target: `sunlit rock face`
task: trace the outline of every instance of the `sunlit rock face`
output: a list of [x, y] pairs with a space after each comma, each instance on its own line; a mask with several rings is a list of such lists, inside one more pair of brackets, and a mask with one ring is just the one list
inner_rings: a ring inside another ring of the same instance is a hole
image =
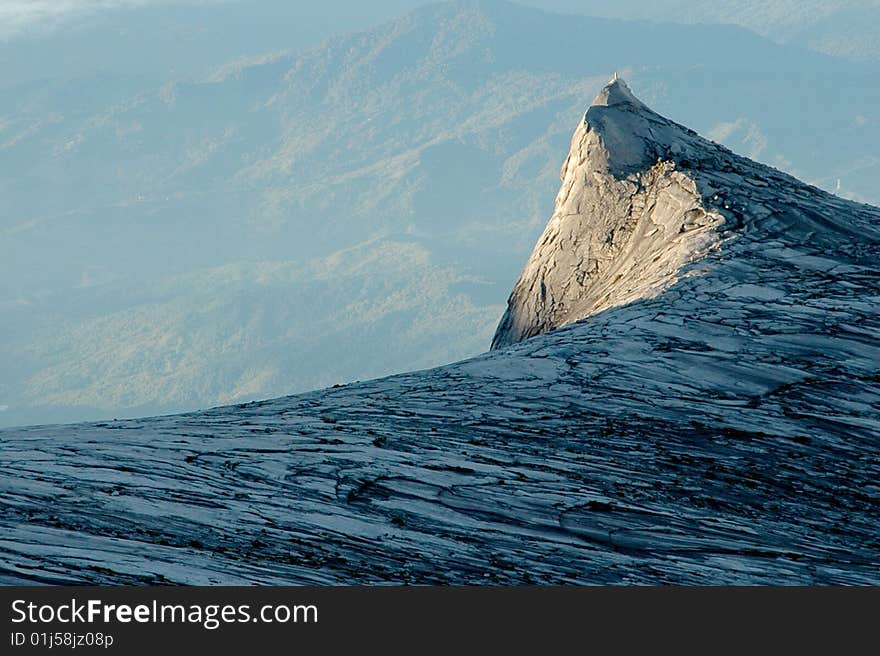
[[562, 183], [553, 213], [509, 299], [508, 307], [491, 345], [496, 349], [584, 318], [602, 310], [656, 294], [677, 280], [686, 264], [702, 258], [719, 237], [717, 228], [724, 220], [718, 212], [705, 206], [693, 177], [678, 169], [675, 158], [702, 146], [701, 140], [685, 129], [657, 115], [635, 98], [622, 80], [616, 78], [599, 93], [572, 136], [571, 149], [561, 171]]
[[[819, 220], [825, 237], [834, 232], [848, 232], [824, 193], [804, 203], [805, 189], [812, 189], [768, 167], [747, 160], [650, 110], [632, 94], [625, 82], [615, 77], [598, 95], [573, 134], [570, 151], [561, 170], [562, 184], [556, 200], [555, 210], [514, 287], [491, 345], [496, 349], [585, 318], [612, 307], [655, 296], [683, 277], [703, 270], [698, 264], [727, 237], [753, 239], [758, 233], [769, 237], [783, 222], [792, 228], [787, 237], [797, 243], [810, 229], [810, 222]], [[722, 257], [730, 257], [735, 249], [723, 249]]]

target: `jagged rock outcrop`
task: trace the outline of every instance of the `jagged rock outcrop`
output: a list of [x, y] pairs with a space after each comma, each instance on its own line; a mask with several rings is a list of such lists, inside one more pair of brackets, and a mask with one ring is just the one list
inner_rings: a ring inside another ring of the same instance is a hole
[[704, 205], [693, 178], [677, 168], [675, 158], [700, 146], [694, 134], [657, 115], [636, 99], [622, 80], [616, 78], [600, 92], [573, 134], [570, 152], [561, 170], [562, 183], [553, 214], [509, 298], [508, 308], [497, 329], [491, 348], [505, 346], [584, 318], [602, 310], [656, 294], [676, 280], [683, 266], [701, 257], [718, 239], [717, 227], [724, 221], [720, 214]]
[[[562, 183], [553, 214], [508, 299], [508, 307], [493, 338], [492, 349], [503, 347], [640, 298], [652, 297], [694, 270], [687, 266], [701, 260], [739, 225], [736, 217], [761, 197], [768, 184], [781, 177], [778, 172], [741, 157], [650, 110], [633, 95], [623, 80], [615, 77], [595, 98], [572, 137], [571, 150], [561, 170]], [[786, 191], [751, 218], [784, 211]]]

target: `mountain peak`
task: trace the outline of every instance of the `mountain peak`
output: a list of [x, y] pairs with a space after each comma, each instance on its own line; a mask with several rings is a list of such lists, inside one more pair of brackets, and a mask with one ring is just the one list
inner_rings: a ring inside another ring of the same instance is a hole
[[632, 92], [627, 84], [615, 74], [597, 95], [573, 134], [570, 152], [563, 165], [555, 210], [510, 296], [508, 308], [497, 329], [491, 348], [508, 345], [581, 319], [604, 310], [657, 294], [678, 280], [685, 265], [701, 258], [721, 239], [717, 228], [726, 221], [718, 209], [705, 203], [691, 167], [719, 165], [730, 153], [690, 130], [650, 110]]
[[636, 98], [624, 80], [615, 73], [609, 82], [599, 92], [591, 103], [591, 107], [603, 107], [621, 104], [628, 104], [640, 107], [644, 107], [643, 103]]
[[680, 161], [697, 162], [713, 156], [718, 149], [717, 145], [701, 137], [694, 132], [656, 113], [635, 96], [625, 81], [615, 74], [596, 96], [585, 114], [582, 124], [574, 135], [588, 159], [587, 166], [597, 171], [608, 172], [620, 177], [650, 168], [658, 159]]
[[[554, 212], [514, 287], [492, 343], [492, 349], [507, 346], [624, 304], [655, 297], [678, 281], [697, 272], [691, 265], [708, 257], [709, 252], [735, 236], [738, 243], [760, 247], [783, 236], [795, 247], [807, 242], [835, 253], [844, 241], [880, 240], [875, 209], [850, 204], [764, 165], [749, 160], [652, 111], [634, 96], [625, 82], [615, 75], [596, 97], [572, 136], [570, 152], [564, 163]], [[738, 266], [753, 260], [755, 254], [747, 250]], [[726, 246], [726, 257], [731, 257], [732, 247]]]

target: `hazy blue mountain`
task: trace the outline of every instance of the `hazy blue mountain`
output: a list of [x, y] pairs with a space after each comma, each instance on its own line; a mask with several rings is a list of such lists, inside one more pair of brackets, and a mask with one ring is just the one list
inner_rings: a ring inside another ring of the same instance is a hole
[[[744, 153], [852, 198], [876, 201], [880, 140], [876, 69], [773, 43], [736, 26], [685, 25], [564, 16], [500, 2], [461, 2], [424, 7], [372, 30], [334, 38], [320, 47], [291, 54], [273, 52], [226, 62], [186, 79], [163, 75], [161, 66], [19, 82], [0, 91], [0, 359], [0, 423], [144, 414], [269, 396], [464, 358], [486, 348], [514, 279], [552, 208], [561, 157], [586, 104], [614, 70], [626, 71], [635, 92], [659, 110]], [[430, 317], [443, 313], [461, 318], [443, 323]]]
[[845, 57], [857, 61], [880, 61], [880, 43], [877, 38], [877, 31], [880, 26], [880, 0], [716, 0], [710, 3], [696, 0], [655, 0], [648, 2], [641, 0], [534, 0], [527, 3], [553, 10], [614, 18], [637, 19], [696, 24], [727, 23], [741, 26], [781, 43], [788, 43], [819, 52]]
[[[333, 35], [370, 28], [426, 2], [417, 0], [372, 0], [368, 3], [351, 0], [325, 0], [319, 3], [296, 3], [284, 0], [134, 0], [120, 3], [68, 2], [56, 7], [47, 2], [37, 9], [5, 9], [0, 4], [0, 67], [4, 72], [0, 88], [19, 83], [94, 73], [167, 77], [198, 74], [220, 62], [253, 53], [314, 47]], [[14, 14], [4, 23], [5, 11]]]
[[[197, 73], [217, 62], [259, 52], [315, 47], [328, 37], [350, 31], [368, 29], [431, 0], [372, 0], [368, 3], [351, 0], [326, 0], [320, 3], [294, 3], [282, 0], [134, 0], [120, 3], [86, 2], [44, 3], [28, 10], [25, 2], [11, 8], [0, 5], [0, 67], [4, 72], [0, 87], [35, 79], [56, 78], [91, 71], [128, 74], [183, 75]], [[687, 0], [521, 0], [521, 4], [545, 10], [630, 20], [637, 19], [670, 23], [737, 24], [776, 41], [862, 61], [879, 61], [880, 49], [876, 35], [880, 13], [879, 0], [717, 0], [711, 3]]]
[[[451, 267], [433, 264], [429, 253], [418, 242], [397, 240], [363, 243], [326, 257], [302, 262], [286, 261], [241, 262], [168, 277], [151, 284], [110, 283], [50, 294], [38, 304], [7, 305], [2, 309], [11, 329], [5, 330], [3, 352], [6, 376], [0, 397], [32, 399], [32, 403], [7, 407], [3, 420], [11, 424], [78, 420], [108, 414], [154, 414], [186, 407], [201, 407], [261, 396], [268, 389], [306, 389], [387, 374], [399, 360], [417, 369], [484, 350], [502, 306], [476, 301], [486, 283]], [[393, 351], [375, 347], [390, 335], [394, 338]], [[6, 382], [25, 380], [19, 391]]]

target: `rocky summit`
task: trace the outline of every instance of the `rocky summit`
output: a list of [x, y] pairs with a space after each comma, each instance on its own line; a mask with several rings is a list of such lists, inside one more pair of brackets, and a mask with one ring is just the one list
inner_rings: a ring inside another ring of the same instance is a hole
[[880, 314], [880, 209], [843, 200], [740, 156], [649, 110], [615, 79], [598, 96], [575, 131], [554, 213], [514, 289], [490, 353], [447, 366], [295, 396], [177, 416], [0, 431], [0, 583], [473, 583], [880, 584]]
[[[575, 130], [561, 174], [562, 183], [553, 212], [510, 296], [507, 309], [492, 340], [492, 348], [503, 347], [617, 306], [655, 296], [683, 277], [703, 273], [720, 261], [737, 260], [743, 281], [759, 273], [748, 269], [768, 264], [753, 253], [774, 240], [802, 251], [806, 240], [818, 239], [831, 252], [863, 232], [865, 242], [876, 242], [879, 226], [873, 209], [843, 201], [736, 154], [653, 112], [634, 96], [624, 81], [615, 77], [598, 95]], [[803, 272], [793, 273], [795, 285]]]

